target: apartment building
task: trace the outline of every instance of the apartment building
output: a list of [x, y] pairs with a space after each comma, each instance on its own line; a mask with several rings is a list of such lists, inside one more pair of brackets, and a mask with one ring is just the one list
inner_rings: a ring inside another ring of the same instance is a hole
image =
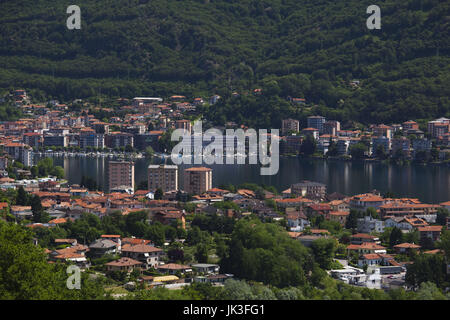
[[212, 169], [204, 167], [192, 167], [184, 170], [184, 191], [190, 194], [194, 194], [196, 195], [201, 194], [212, 188]]
[[114, 188], [121, 187], [125, 187], [130, 188], [134, 190], [135, 183], [134, 174], [135, 167], [134, 166], [134, 162], [130, 161], [122, 161], [124, 162], [116, 161], [109, 161], [109, 167], [108, 171], [109, 175], [109, 188], [110, 190]]
[[159, 188], [161, 188], [163, 192], [178, 190], [178, 167], [175, 165], [149, 165], [148, 170], [148, 189], [153, 191]]
[[314, 128], [318, 130], [319, 130], [320, 135], [322, 132], [323, 134], [324, 124], [326, 121], [325, 117], [321, 116], [309, 116], [307, 119], [307, 127], [310, 128]]

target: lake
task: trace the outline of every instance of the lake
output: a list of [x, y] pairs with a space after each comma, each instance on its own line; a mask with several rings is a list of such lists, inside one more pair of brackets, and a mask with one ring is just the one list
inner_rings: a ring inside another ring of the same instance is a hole
[[[291, 184], [295, 183], [301, 180], [309, 180], [321, 182], [327, 185], [329, 193], [338, 192], [347, 195], [369, 192], [374, 189], [378, 190], [383, 193], [390, 191], [398, 197], [414, 197], [428, 203], [438, 203], [450, 200], [450, 166], [445, 166], [412, 164], [406, 165], [387, 164], [378, 162], [374, 163], [351, 161], [293, 158], [280, 158], [280, 166], [278, 174], [271, 176], [260, 176], [260, 165], [215, 165], [207, 166], [213, 169], [213, 187], [230, 183], [236, 185], [246, 182], [276, 186], [279, 191], [289, 188]], [[70, 184], [79, 184], [83, 175], [92, 177], [102, 186], [107, 185], [108, 158], [73, 157], [53, 156], [54, 163], [64, 168], [65, 174]], [[150, 163], [155, 164], [162, 163], [162, 159], [154, 158], [152, 159], [139, 159], [135, 161], [135, 178], [136, 184], [147, 179], [147, 168]], [[179, 165], [179, 185], [182, 186], [183, 170], [192, 165]]]

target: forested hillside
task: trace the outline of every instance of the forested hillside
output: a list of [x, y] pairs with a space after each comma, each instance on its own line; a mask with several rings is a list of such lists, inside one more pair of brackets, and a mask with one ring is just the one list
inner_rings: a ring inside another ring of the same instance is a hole
[[[222, 102], [208, 110], [207, 117], [214, 121], [233, 120], [256, 126], [279, 126], [280, 117], [295, 116], [300, 118], [317, 113], [342, 121], [349, 119], [364, 122], [396, 122], [411, 118], [424, 119], [450, 114], [450, 1], [435, 0], [336, 1], [326, 0], [77, 0], [76, 4], [81, 8], [82, 30], [68, 30], [66, 26], [68, 1], [32, 0], [1, 1], [0, 36], [0, 89], [10, 89], [23, 87], [31, 90], [36, 99], [54, 97], [64, 100], [104, 95], [123, 97], [182, 94], [188, 97], [207, 96], [217, 93], [223, 97]], [[381, 7], [381, 30], [368, 30], [366, 26], [366, 8], [373, 3]], [[299, 109], [286, 101], [286, 96], [303, 97], [317, 108]], [[231, 99], [231, 92], [251, 92], [256, 88], [263, 89], [260, 97], [242, 96], [235, 100]], [[354, 79], [361, 80], [360, 88], [352, 88], [348, 82]]]

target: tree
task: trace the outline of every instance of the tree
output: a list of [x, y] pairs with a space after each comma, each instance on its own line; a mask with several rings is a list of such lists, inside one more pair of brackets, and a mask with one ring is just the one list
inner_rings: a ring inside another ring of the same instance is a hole
[[327, 155], [328, 156], [337, 156], [338, 154], [338, 150], [336, 142], [332, 140], [331, 136], [330, 139]]
[[199, 243], [196, 247], [195, 255], [195, 259], [200, 263], [207, 263], [208, 261], [208, 248], [206, 244]]
[[23, 186], [20, 186], [18, 189], [16, 199], [16, 205], [24, 206], [28, 205], [28, 195], [24, 189]]
[[33, 235], [31, 230], [27, 228], [16, 224], [0, 221], [0, 295], [1, 299], [22, 300], [36, 300], [41, 299], [45, 300], [78, 299], [104, 299], [108, 298], [99, 282], [93, 281], [84, 273], [81, 274], [81, 290], [71, 290], [66, 287], [66, 283], [68, 276], [66, 272], [67, 265], [61, 264], [49, 264], [43, 249], [39, 246], [35, 246], [32, 241]]
[[416, 299], [419, 300], [447, 300], [447, 299], [443, 293], [439, 289], [436, 285], [437, 284], [428, 281], [420, 284], [420, 287], [417, 293]]
[[159, 188], [155, 191], [154, 198], [155, 200], [159, 200], [163, 199], [163, 194], [164, 196], [163, 190], [160, 188]]
[[388, 158], [388, 155], [383, 145], [379, 144], [376, 149], [375, 154], [378, 159], [384, 160]]
[[353, 209], [351, 209], [349, 214], [347, 218], [345, 228], [347, 229], [351, 229], [356, 230], [357, 226], [357, 221], [360, 216], [360, 214], [357, 210]]
[[405, 280], [408, 284], [414, 288], [416, 288], [424, 282], [431, 282], [435, 284], [440, 288], [443, 288], [449, 285], [448, 279], [447, 272], [446, 274], [447, 265], [443, 256], [436, 254], [419, 254], [414, 257], [413, 264], [408, 265]]
[[146, 147], [145, 152], [146, 156], [149, 157], [153, 157], [154, 153], [154, 151], [152, 147], [151, 146], [147, 146], [149, 147]]
[[361, 159], [365, 157], [365, 153], [367, 152], [368, 148], [365, 144], [360, 142], [350, 146], [349, 150], [351, 157], [357, 159]]
[[38, 223], [43, 222], [47, 222], [48, 220], [47, 221], [43, 221], [44, 217], [44, 210], [41, 203], [40, 197], [36, 195], [34, 195], [31, 199], [31, 207], [33, 214], [33, 221]]
[[334, 239], [318, 239], [313, 241], [311, 247], [315, 260], [321, 268], [326, 269], [330, 269], [334, 256], [336, 248], [336, 243]]
[[398, 244], [402, 243], [403, 235], [402, 231], [399, 228], [395, 227], [394, 227], [391, 232], [390, 234], [389, 241], [389, 245], [391, 248]]
[[313, 155], [316, 150], [317, 143], [316, 142], [312, 135], [307, 135], [305, 140], [303, 142], [300, 147], [300, 152], [306, 155]]
[[446, 220], [450, 215], [450, 211], [444, 208], [438, 208], [437, 213], [436, 223], [443, 226], [446, 226], [447, 222]]

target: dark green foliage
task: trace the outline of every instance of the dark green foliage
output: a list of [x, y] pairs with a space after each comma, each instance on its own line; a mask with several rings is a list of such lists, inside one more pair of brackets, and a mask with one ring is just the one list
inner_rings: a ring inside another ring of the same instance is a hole
[[326, 269], [331, 269], [331, 267], [336, 249], [336, 241], [333, 239], [319, 239], [314, 241], [313, 242], [311, 247], [314, 257], [315, 261], [318, 263], [321, 268]]
[[393, 227], [389, 238], [389, 245], [392, 249], [395, 245], [402, 243], [403, 241], [403, 235], [402, 231], [398, 228], [397, 227]]
[[446, 218], [450, 216], [450, 211], [444, 208], [438, 208], [437, 213], [436, 223], [443, 226], [446, 226]]
[[210, 231], [210, 233], [214, 232], [230, 234], [232, 233], [234, 227], [235, 219], [224, 216], [214, 215], [209, 216], [207, 215], [195, 215], [195, 216], [191, 223], [191, 227], [198, 226], [202, 230]]
[[229, 248], [229, 252], [221, 262], [221, 266], [224, 272], [229, 272], [246, 279], [260, 281], [280, 287], [292, 285], [300, 285], [306, 282], [307, 273], [312, 270], [313, 262], [308, 250], [297, 241], [290, 239], [286, 233], [278, 226], [274, 224], [263, 223], [256, 219], [250, 220], [243, 219], [236, 223], [232, 236]]
[[[202, 95], [207, 97], [213, 92], [222, 96], [220, 103], [209, 108], [207, 118], [224, 124], [227, 119], [257, 127], [279, 127], [281, 116], [303, 119], [313, 112], [339, 120], [350, 118], [362, 122], [399, 122], [413, 118], [420, 119], [448, 115], [449, 109], [449, 27], [445, 20], [449, 13], [449, 4], [445, 1], [429, 0], [387, 1], [382, 3], [382, 30], [368, 30], [366, 26], [366, 9], [370, 2], [353, 0], [344, 2], [334, 1], [295, 0], [262, 2], [253, 0], [231, 1], [183, 1], [167, 0], [115, 2], [81, 0], [77, 3], [82, 9], [82, 30], [66, 29], [65, 22], [67, 4], [48, 0], [39, 1], [23, 0], [19, 9], [15, 2], [5, 1], [1, 2], [0, 52], [2, 64], [0, 87], [6, 89], [21, 87], [29, 89], [36, 98], [54, 97], [63, 100], [86, 97], [157, 95], [166, 97], [176, 93], [192, 97]], [[305, 110], [286, 101], [287, 95], [304, 98], [318, 107]], [[354, 89], [347, 83], [354, 78], [362, 80], [360, 88]], [[263, 94], [256, 96], [242, 94], [260, 87]], [[8, 118], [9, 109], [0, 109], [0, 119]], [[235, 90], [241, 93], [237, 99], [230, 96]]]
[[408, 265], [405, 279], [408, 284], [415, 288], [417, 288], [421, 283], [429, 281], [437, 285], [440, 289], [447, 287], [449, 284], [450, 279], [446, 272], [447, 266], [445, 262], [444, 256], [437, 254], [418, 254], [414, 259], [414, 264]]
[[69, 290], [66, 286], [66, 281], [68, 277], [66, 270], [67, 265], [59, 264], [49, 264], [46, 260], [46, 256], [42, 248], [33, 244], [32, 239], [33, 236], [32, 231], [27, 228], [11, 223], [0, 222], [0, 270], [0, 299], [29, 300], [35, 300], [42, 299], [46, 300], [75, 299], [106, 299], [103, 288], [100, 283], [88, 279], [88, 275], [81, 273], [81, 290]]
[[154, 198], [156, 200], [161, 200], [163, 197], [163, 192], [161, 188], [159, 188], [155, 191]]

